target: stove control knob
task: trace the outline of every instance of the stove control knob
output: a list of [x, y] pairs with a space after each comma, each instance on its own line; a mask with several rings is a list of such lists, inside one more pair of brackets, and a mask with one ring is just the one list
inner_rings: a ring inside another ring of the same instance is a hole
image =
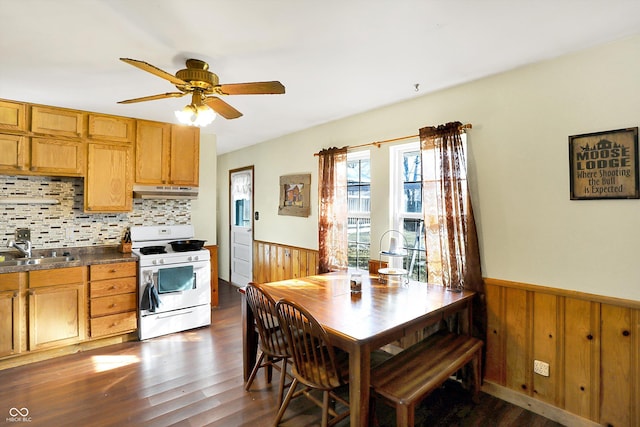
[[159, 262], [160, 264], [164, 264], [164, 259], [160, 259]]
[[155, 265], [157, 265], [157, 260], [152, 260], [152, 264]]

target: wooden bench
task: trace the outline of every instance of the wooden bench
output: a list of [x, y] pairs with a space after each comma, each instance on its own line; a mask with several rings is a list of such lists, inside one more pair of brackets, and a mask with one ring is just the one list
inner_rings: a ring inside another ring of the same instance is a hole
[[452, 375], [469, 362], [473, 362], [472, 368], [474, 395], [475, 402], [481, 387], [481, 353], [483, 342], [478, 339], [464, 335], [458, 335], [444, 332], [433, 335], [394, 356], [372, 369], [371, 376], [371, 383], [374, 393], [384, 398], [387, 402], [396, 407], [397, 427], [413, 426], [415, 418], [415, 406], [430, 393], [439, 387]]

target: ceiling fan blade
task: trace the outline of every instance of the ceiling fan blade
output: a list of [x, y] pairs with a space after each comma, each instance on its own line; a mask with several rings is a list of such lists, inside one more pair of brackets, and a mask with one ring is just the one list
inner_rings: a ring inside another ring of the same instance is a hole
[[215, 112], [227, 119], [233, 119], [241, 117], [243, 113], [241, 113], [233, 107], [224, 101], [219, 98], [215, 97], [206, 97], [204, 101], [208, 106], [212, 108]]
[[233, 84], [224, 84], [218, 86], [218, 93], [226, 95], [258, 94], [281, 94], [285, 93], [285, 87], [278, 81], [270, 81], [266, 82], [241, 83]]
[[186, 85], [187, 83], [173, 75], [158, 68], [146, 62], [138, 60], [126, 58], [120, 58], [120, 60], [150, 73], [169, 81], [175, 85]]
[[154, 100], [168, 98], [177, 98], [181, 97], [185, 95], [185, 93], [179, 92], [169, 92], [171, 93], [166, 93], [137, 98], [120, 101], [117, 103], [121, 104], [125, 104], [141, 102]]

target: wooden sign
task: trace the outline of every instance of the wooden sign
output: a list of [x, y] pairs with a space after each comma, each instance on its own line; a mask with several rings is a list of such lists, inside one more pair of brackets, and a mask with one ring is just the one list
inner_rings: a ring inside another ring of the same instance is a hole
[[571, 136], [569, 138], [570, 179], [570, 196], [571, 200], [586, 199], [639, 199], [638, 182], [638, 127], [631, 128]]

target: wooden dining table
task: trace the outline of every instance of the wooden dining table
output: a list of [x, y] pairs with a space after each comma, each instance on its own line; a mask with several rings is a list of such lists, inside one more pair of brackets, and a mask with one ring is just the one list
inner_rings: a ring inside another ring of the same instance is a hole
[[[362, 274], [362, 291], [354, 294], [350, 290], [350, 273], [344, 271], [260, 284], [276, 301], [283, 298], [294, 301], [307, 309], [327, 331], [333, 345], [349, 353], [349, 394], [351, 426], [368, 426], [370, 387], [370, 353], [377, 349], [459, 312], [465, 329], [470, 330], [472, 301], [475, 291], [450, 292], [441, 286], [411, 281], [407, 283], [379, 283], [377, 275]], [[246, 382], [255, 363], [258, 349], [258, 338], [255, 330], [253, 314], [243, 295], [242, 313], [243, 319], [243, 360], [244, 378]]]

